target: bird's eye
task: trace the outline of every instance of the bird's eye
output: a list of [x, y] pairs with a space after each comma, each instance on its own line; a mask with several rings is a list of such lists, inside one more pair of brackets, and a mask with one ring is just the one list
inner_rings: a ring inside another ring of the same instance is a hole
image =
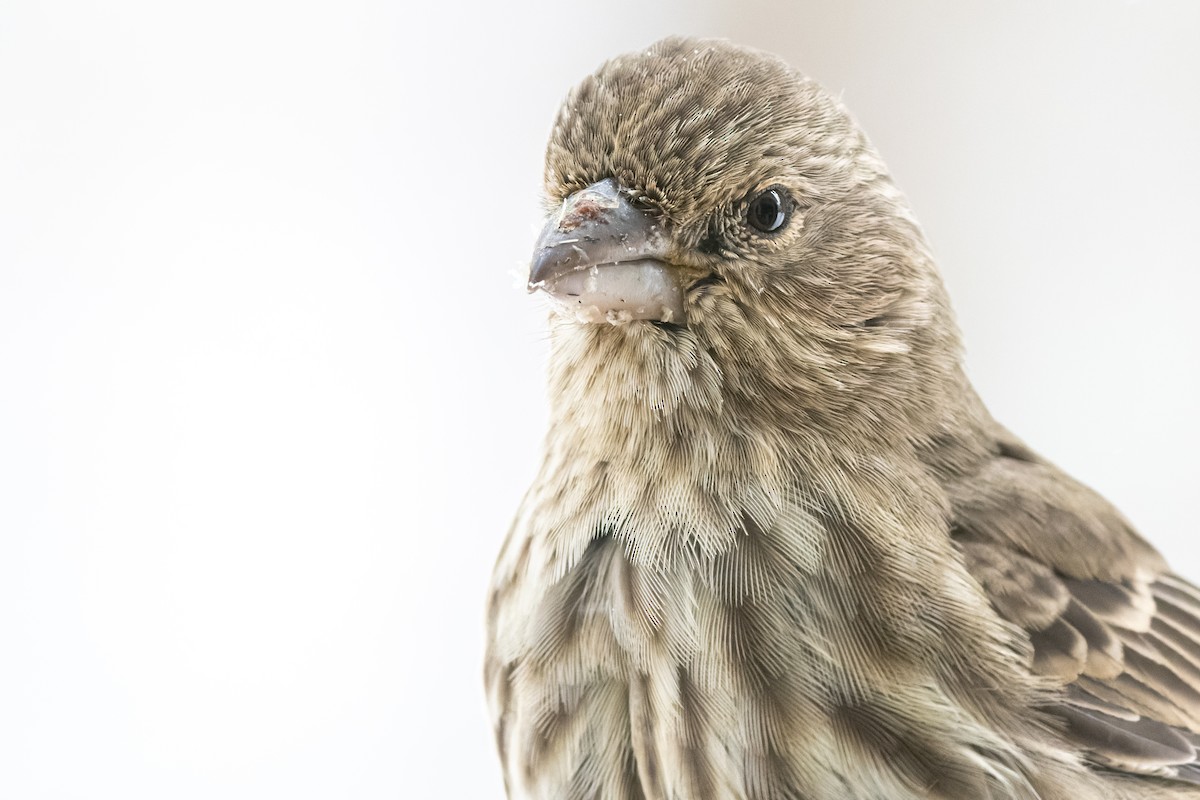
[[772, 233], [781, 229], [787, 222], [790, 203], [784, 190], [777, 188], [771, 188], [761, 192], [750, 200], [747, 212], [747, 220], [750, 225], [757, 230], [764, 233]]

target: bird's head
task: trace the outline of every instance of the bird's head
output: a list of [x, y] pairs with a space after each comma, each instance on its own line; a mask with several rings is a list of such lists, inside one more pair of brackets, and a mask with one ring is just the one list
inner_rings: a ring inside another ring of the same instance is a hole
[[555, 338], [570, 338], [561, 358], [577, 359], [595, 352], [615, 381], [641, 386], [641, 399], [663, 410], [687, 402], [714, 404], [731, 394], [769, 407], [776, 419], [827, 414], [849, 416], [857, 409], [878, 420], [901, 410], [888, 400], [914, 399], [957, 365], [957, 338], [942, 289], [918, 228], [873, 148], [838, 101], [774, 56], [721, 41], [672, 38], [606, 63], [572, 90], [556, 117], [547, 153], [544, 178], [549, 218], [534, 251], [529, 288], [545, 292], [556, 305]]

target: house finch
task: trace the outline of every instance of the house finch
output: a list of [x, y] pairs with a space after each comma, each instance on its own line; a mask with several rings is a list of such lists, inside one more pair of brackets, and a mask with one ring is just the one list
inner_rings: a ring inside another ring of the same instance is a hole
[[766, 800], [770, 798], [1200, 798], [1200, 590], [1178, 577], [1109, 503], [1038, 456], [990, 417], [962, 371], [959, 334], [922, 233], [880, 158], [839, 102], [775, 57], [722, 42], [672, 38], [605, 64], [570, 92], [553, 127], [544, 169], [549, 219], [535, 248], [529, 285], [552, 299], [551, 418], [543, 462], [499, 557], [490, 596], [486, 685], [511, 798]]

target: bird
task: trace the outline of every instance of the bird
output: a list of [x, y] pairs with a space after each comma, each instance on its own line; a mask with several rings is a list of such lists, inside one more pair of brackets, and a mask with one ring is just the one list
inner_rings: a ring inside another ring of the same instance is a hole
[[798, 800], [1200, 798], [1200, 589], [1179, 576], [1111, 503], [1046, 460], [992, 418], [964, 372], [960, 334], [927, 240], [880, 156], [839, 99], [774, 55], [721, 40], [672, 37], [607, 61], [570, 91], [553, 122], [544, 165], [545, 224], [534, 247], [527, 287], [549, 301], [549, 421], [542, 461], [501, 548], [488, 591], [483, 678], [508, 797], [573, 800]]

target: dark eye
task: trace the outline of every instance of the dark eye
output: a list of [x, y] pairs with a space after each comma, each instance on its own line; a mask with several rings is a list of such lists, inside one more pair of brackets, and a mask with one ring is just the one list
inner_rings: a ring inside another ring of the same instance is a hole
[[754, 228], [763, 233], [771, 233], [779, 230], [786, 224], [790, 204], [784, 190], [777, 188], [770, 188], [758, 194], [750, 200], [747, 212], [747, 221]]

